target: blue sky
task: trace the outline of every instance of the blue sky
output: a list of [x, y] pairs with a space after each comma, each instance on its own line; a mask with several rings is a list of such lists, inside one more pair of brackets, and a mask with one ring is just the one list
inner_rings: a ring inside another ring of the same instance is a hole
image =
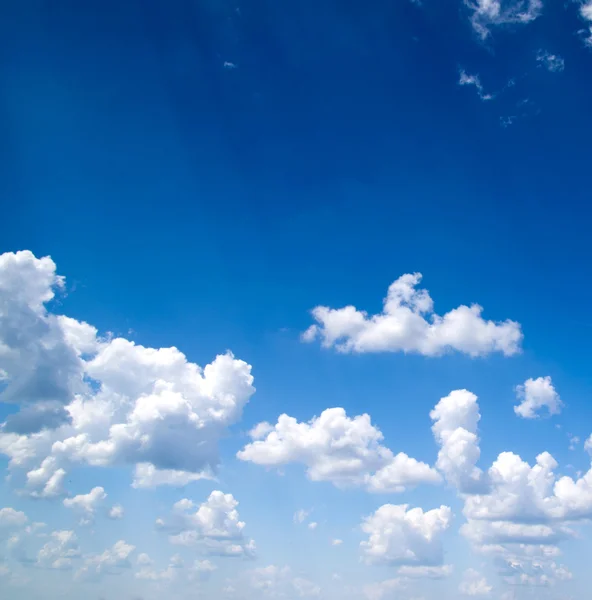
[[592, 48], [590, 2], [468, 0], [359, 2], [44, 2], [31, 1], [0, 4], [1, 152], [0, 293], [0, 421], [0, 591], [5, 598], [188, 598], [349, 598], [359, 600], [485, 598], [583, 600], [591, 584], [587, 561], [592, 513], [590, 335], [589, 158]]

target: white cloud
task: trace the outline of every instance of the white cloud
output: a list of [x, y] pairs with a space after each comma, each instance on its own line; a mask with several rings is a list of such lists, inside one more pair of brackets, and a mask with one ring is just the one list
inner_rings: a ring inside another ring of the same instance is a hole
[[149, 555], [145, 553], [140, 553], [142, 554], [139, 554], [136, 561], [138, 565], [143, 566], [150, 566], [154, 564], [154, 562], [150, 557]]
[[547, 51], [541, 50], [537, 53], [536, 60], [546, 69], [551, 72], [559, 72], [563, 71], [565, 67], [565, 63], [564, 59], [560, 56], [552, 54]]
[[66, 508], [69, 508], [79, 512], [89, 518], [93, 516], [97, 507], [103, 503], [107, 496], [107, 495], [102, 487], [95, 487], [87, 494], [81, 494], [74, 497], [64, 499], [63, 503]]
[[468, 493], [483, 490], [483, 475], [481, 471], [476, 465], [480, 456], [479, 440], [477, 436], [477, 428], [480, 417], [479, 409], [476, 396], [467, 390], [455, 390], [445, 397], [441, 399], [431, 412], [430, 417], [434, 422], [432, 429], [434, 436], [440, 447], [436, 466], [445, 476], [448, 482], [453, 485], [462, 493]]
[[471, 22], [475, 30], [483, 40], [490, 35], [490, 29], [495, 26], [499, 26], [517, 24], [525, 24], [531, 22], [541, 14], [543, 6], [542, 0], [465, 0], [465, 3], [472, 12]]
[[201, 478], [213, 476], [218, 464], [218, 442], [230, 426], [241, 418], [242, 410], [254, 391], [250, 365], [227, 354], [219, 356], [203, 369], [191, 362], [176, 348], [147, 348], [122, 338], [99, 338], [95, 327], [65, 316], [49, 313], [45, 306], [64, 285], [64, 279], [56, 274], [56, 264], [48, 257], [38, 259], [30, 252], [0, 254], [0, 363], [4, 388], [0, 395], [0, 401], [20, 403], [20, 411], [8, 417], [0, 429], [0, 451], [10, 457], [10, 468], [28, 468], [27, 488], [34, 497], [50, 497], [63, 494], [62, 484], [67, 470], [74, 463], [84, 463], [96, 466], [129, 465], [136, 467], [134, 486], [183, 485]]
[[45, 544], [39, 551], [37, 557], [37, 566], [47, 568], [64, 570], [72, 568], [74, 559], [80, 558], [80, 551], [76, 534], [72, 531], [67, 530], [53, 531], [50, 536], [50, 541]]
[[464, 573], [463, 580], [459, 587], [460, 593], [469, 596], [489, 596], [494, 588], [490, 585], [489, 585], [486, 578], [474, 569], [469, 569]]
[[592, 433], [585, 442], [584, 445], [585, 450], [591, 454], [592, 454]]
[[220, 491], [213, 491], [207, 500], [197, 507], [189, 499], [184, 499], [176, 503], [168, 520], [159, 520], [156, 525], [161, 529], [169, 533], [169, 541], [174, 545], [194, 546], [204, 553], [212, 555], [252, 558], [255, 553], [255, 545], [254, 541], [245, 537], [243, 531], [245, 523], [240, 520], [237, 509], [238, 503], [231, 494], [224, 494]]
[[478, 75], [471, 75], [467, 74], [464, 70], [460, 70], [458, 84], [462, 86], [474, 86], [480, 99], [484, 101], [491, 100], [495, 97], [494, 96], [485, 92]]
[[514, 407], [514, 411], [518, 416], [529, 419], [537, 418], [541, 409], [546, 409], [549, 415], [555, 415], [560, 413], [563, 406], [563, 403], [560, 398], [554, 387], [550, 376], [534, 378], [530, 378], [522, 385], [516, 387], [517, 396], [520, 401], [519, 405]]
[[404, 586], [404, 582], [398, 578], [392, 578], [394, 579], [385, 580], [381, 582], [366, 585], [363, 589], [364, 596], [369, 600], [382, 600], [385, 596], [389, 597], [395, 592], [400, 591]]
[[364, 486], [371, 492], [399, 492], [422, 483], [438, 483], [440, 478], [437, 472], [424, 463], [415, 460], [402, 453], [395, 456], [389, 449], [381, 445], [383, 435], [371, 422], [370, 416], [366, 414], [349, 418], [343, 408], [329, 408], [305, 424], [285, 414], [279, 417], [277, 423], [264, 439], [256, 440], [236, 454], [239, 459], [266, 466], [280, 466], [298, 462], [306, 467], [308, 477], [313, 481], [328, 481], [339, 487], [354, 486]]
[[315, 530], [317, 528], [318, 524], [317, 522], [312, 522], [308, 523], [308, 529], [313, 530]]
[[370, 316], [352, 306], [336, 309], [320, 306], [313, 309], [312, 314], [316, 321], [303, 335], [303, 340], [309, 342], [320, 336], [323, 347], [334, 347], [341, 352], [397, 352], [416, 353], [427, 356], [437, 356], [449, 351], [458, 351], [473, 357], [488, 355], [493, 352], [500, 352], [509, 356], [519, 352], [522, 339], [520, 324], [509, 320], [502, 322], [485, 321], [481, 316], [482, 308], [475, 304], [468, 306], [462, 305], [441, 316], [433, 312], [433, 302], [427, 290], [416, 289], [421, 280], [421, 273], [403, 275], [390, 285], [382, 313]]
[[123, 518], [124, 514], [124, 507], [119, 504], [115, 504], [117, 505], [112, 506], [108, 513], [108, 517], [111, 519], [118, 520]]
[[190, 568], [191, 576], [204, 580], [209, 578], [213, 572], [217, 570], [217, 567], [212, 563], [206, 559], [204, 560], [196, 560]]
[[334, 546], [339, 546], [343, 544], [343, 541], [340, 539], [335, 539], [331, 540], [331, 545]]
[[445, 506], [425, 512], [420, 508], [409, 509], [408, 505], [398, 505], [386, 504], [377, 509], [375, 513], [364, 519], [360, 529], [369, 535], [369, 539], [360, 543], [363, 556], [367, 563], [374, 564], [421, 566], [441, 566], [443, 561], [443, 550], [441, 542], [441, 535], [449, 527], [452, 516], [451, 509]]
[[[580, 14], [583, 19], [588, 22], [592, 24], [592, 0], [585, 0], [580, 7]], [[586, 45], [592, 46], [592, 25], [589, 25], [588, 36], [585, 40]]]
[[250, 587], [260, 596], [276, 598], [292, 597], [318, 597], [321, 593], [321, 588], [313, 582], [303, 577], [293, 577], [292, 573], [289, 567], [280, 567], [273, 565], [252, 569], [246, 573]]
[[86, 558], [83, 565], [76, 573], [76, 578], [87, 580], [98, 579], [104, 575], [115, 575], [121, 573], [122, 569], [131, 568], [132, 564], [129, 556], [134, 552], [135, 546], [128, 544], [122, 540], [118, 540], [112, 547], [107, 549], [101, 555], [92, 555]]
[[10, 507], [6, 507], [1, 509], [0, 510], [0, 528], [18, 528], [23, 526], [27, 523], [28, 519], [25, 513], [21, 511], [16, 510]]

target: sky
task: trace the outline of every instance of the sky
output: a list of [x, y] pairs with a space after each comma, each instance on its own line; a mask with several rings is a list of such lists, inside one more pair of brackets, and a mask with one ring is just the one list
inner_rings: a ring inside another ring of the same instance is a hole
[[199, 599], [450, 600], [461, 598], [583, 600], [589, 597], [592, 503], [591, 259], [589, 190], [592, 89], [592, 3], [588, 0], [410, 0], [273, 2], [266, 0], [105, 0], [0, 2], [0, 470], [0, 594], [4, 599]]

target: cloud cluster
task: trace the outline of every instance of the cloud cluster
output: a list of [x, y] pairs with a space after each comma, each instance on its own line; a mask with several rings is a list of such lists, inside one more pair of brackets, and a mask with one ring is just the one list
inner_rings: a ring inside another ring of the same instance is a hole
[[478, 75], [468, 75], [465, 71], [461, 69], [459, 76], [459, 85], [464, 86], [474, 86], [480, 99], [484, 101], [491, 100], [495, 97], [494, 96], [485, 92], [482, 84]]
[[234, 557], [252, 558], [255, 554], [255, 541], [244, 536], [245, 523], [241, 521], [237, 509], [238, 503], [231, 494], [226, 494], [216, 490], [211, 493], [207, 500], [198, 506], [188, 499], [183, 499], [175, 503], [170, 516], [165, 520], [159, 519], [156, 524], [158, 529], [168, 533], [170, 544], [191, 547], [204, 554]]
[[5, 421], [0, 428], [0, 451], [10, 457], [10, 468], [28, 468], [26, 485], [31, 494], [40, 497], [60, 496], [66, 469], [79, 463], [97, 466], [132, 465], [136, 470], [134, 483], [138, 488], [165, 484], [182, 485], [212, 475], [218, 464], [218, 442], [228, 427], [240, 419], [243, 408], [254, 391], [250, 365], [227, 354], [221, 355], [203, 369], [192, 363], [176, 348], [146, 348], [124, 338], [100, 338], [94, 326], [48, 312], [48, 304], [64, 285], [64, 279], [56, 274], [56, 264], [48, 257], [38, 259], [29, 251], [0, 255], [0, 364], [4, 388], [0, 395], [0, 401], [20, 404], [20, 410]]
[[423, 483], [438, 483], [441, 478], [433, 468], [402, 453], [396, 454], [381, 444], [384, 435], [372, 423], [369, 415], [365, 414], [349, 418], [343, 408], [330, 408], [308, 422], [299, 422], [294, 418], [284, 414], [279, 417], [276, 425], [259, 424], [252, 435], [262, 434], [264, 439], [256, 439], [236, 454], [239, 459], [261, 465], [276, 467], [293, 463], [301, 464], [306, 467], [308, 477], [313, 481], [328, 481], [339, 487], [362, 486], [372, 492], [400, 492]]
[[541, 14], [543, 7], [542, 0], [465, 0], [465, 3], [472, 13], [471, 20], [474, 29], [481, 38], [485, 39], [490, 35], [492, 27], [498, 26], [522, 24], [526, 24], [536, 19]]
[[320, 336], [323, 347], [334, 347], [341, 352], [396, 352], [415, 353], [427, 356], [437, 356], [449, 351], [457, 351], [473, 357], [482, 356], [495, 352], [512, 355], [520, 351], [522, 332], [519, 324], [509, 320], [503, 322], [485, 321], [481, 315], [483, 310], [477, 303], [470, 306], [462, 305], [439, 317], [433, 310], [433, 302], [427, 290], [417, 288], [421, 280], [421, 273], [403, 275], [390, 285], [381, 314], [370, 315], [351, 306], [335, 309], [319, 305], [311, 311], [316, 322], [302, 336], [304, 341], [310, 342]]

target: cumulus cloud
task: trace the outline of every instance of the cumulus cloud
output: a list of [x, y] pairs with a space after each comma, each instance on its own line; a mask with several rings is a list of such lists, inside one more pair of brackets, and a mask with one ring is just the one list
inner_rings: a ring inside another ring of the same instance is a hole
[[545, 409], [549, 415], [555, 415], [560, 413], [563, 406], [561, 399], [554, 387], [550, 376], [534, 379], [530, 378], [522, 385], [516, 387], [517, 398], [521, 401], [514, 409], [515, 413], [522, 418], [533, 419], [538, 417], [541, 410]]
[[170, 517], [165, 520], [161, 519], [157, 520], [157, 527], [169, 534], [169, 540], [171, 544], [192, 547], [205, 554], [234, 557], [252, 558], [255, 554], [255, 541], [244, 536], [245, 523], [241, 521], [237, 509], [238, 503], [231, 494], [225, 494], [220, 491], [213, 491], [205, 502], [197, 506], [190, 499], [183, 499], [174, 504]]
[[592, 46], [592, 0], [585, 0], [580, 7], [580, 14], [582, 18], [589, 24], [588, 27], [587, 37], [585, 38], [585, 42], [587, 46]]
[[384, 504], [371, 515], [365, 518], [361, 526], [362, 531], [369, 536], [367, 541], [363, 541], [360, 545], [365, 561], [370, 564], [421, 566], [442, 566], [443, 561], [442, 534], [449, 527], [452, 516], [451, 509], [445, 506], [425, 512], [420, 508], [411, 508], [407, 505]]
[[447, 396], [442, 398], [431, 412], [430, 417], [434, 422], [432, 429], [434, 436], [440, 447], [436, 466], [445, 476], [447, 481], [454, 486], [462, 493], [478, 492], [484, 489], [483, 473], [476, 465], [480, 456], [479, 440], [477, 436], [477, 426], [480, 419], [480, 414], [476, 396], [467, 390], [454, 390]]
[[487, 579], [477, 571], [473, 569], [468, 569], [464, 574], [463, 579], [459, 587], [460, 593], [469, 596], [489, 596], [493, 590], [492, 586], [488, 584]]
[[111, 547], [105, 550], [102, 554], [92, 555], [86, 558], [82, 567], [77, 571], [76, 575], [77, 579], [90, 580], [100, 579], [103, 575], [116, 575], [121, 573], [123, 569], [131, 568], [132, 564], [130, 558], [136, 547], [121, 540], [119, 540]]
[[120, 504], [116, 504], [109, 509], [108, 516], [109, 518], [115, 520], [119, 520], [123, 518], [124, 514], [124, 508]]
[[400, 492], [423, 483], [437, 483], [441, 480], [437, 472], [428, 465], [409, 457], [403, 453], [395, 455], [380, 443], [384, 436], [371, 422], [370, 416], [366, 414], [349, 418], [343, 408], [329, 408], [306, 423], [284, 414], [279, 417], [277, 423], [263, 439], [253, 441], [237, 454], [238, 459], [266, 466], [279, 466], [295, 463], [305, 465], [308, 477], [313, 481], [328, 481], [339, 487], [362, 486], [372, 492]]
[[82, 514], [84, 519], [90, 519], [94, 514], [97, 507], [101, 505], [106, 498], [107, 495], [102, 487], [99, 486], [94, 488], [88, 494], [81, 494], [74, 497], [64, 499], [63, 503], [66, 508], [72, 509]]
[[0, 528], [4, 529], [13, 528], [18, 528], [24, 526], [28, 520], [27, 516], [24, 512], [16, 510], [10, 507], [7, 507], [0, 509]]
[[50, 539], [39, 551], [37, 557], [37, 566], [45, 568], [64, 570], [70, 570], [73, 566], [73, 561], [81, 556], [76, 534], [70, 530], [53, 531], [50, 535]]
[[48, 312], [47, 305], [64, 285], [64, 279], [56, 274], [56, 264], [48, 257], [38, 259], [28, 251], [0, 255], [0, 365], [4, 384], [0, 401], [20, 403], [20, 411], [8, 418], [0, 428], [0, 451], [10, 457], [10, 468], [27, 467], [27, 488], [33, 496], [50, 497], [63, 494], [62, 483], [68, 466], [80, 463], [96, 466], [129, 465], [136, 467], [134, 482], [135, 487], [153, 487], [157, 485], [182, 485], [214, 474], [218, 464], [218, 441], [230, 426], [240, 419], [243, 408], [254, 391], [250, 365], [228, 354], [220, 355], [203, 369], [191, 362], [176, 348], [148, 348], [122, 338], [100, 338], [92, 325]]
[[427, 290], [417, 288], [421, 280], [421, 273], [403, 275], [389, 286], [382, 313], [370, 316], [352, 306], [336, 309], [320, 306], [313, 309], [312, 314], [317, 323], [311, 326], [303, 335], [303, 340], [309, 342], [320, 336], [323, 347], [335, 347], [338, 351], [359, 353], [374, 352], [396, 352], [415, 353], [427, 356], [437, 356], [449, 351], [456, 351], [475, 357], [497, 352], [510, 356], [520, 351], [522, 332], [519, 324], [509, 320], [502, 322], [487, 321], [482, 318], [482, 309], [477, 303], [470, 306], [462, 305], [439, 317], [433, 310], [433, 302]]
[[473, 27], [477, 33], [482, 39], [486, 39], [490, 34], [491, 28], [497, 26], [522, 24], [526, 24], [534, 20], [541, 14], [543, 6], [542, 0], [465, 0], [465, 3], [472, 13], [471, 20]]
[[480, 99], [484, 101], [491, 100], [495, 97], [494, 96], [485, 92], [478, 75], [471, 75], [467, 74], [464, 70], [460, 70], [459, 79], [458, 84], [462, 86], [474, 86]]

